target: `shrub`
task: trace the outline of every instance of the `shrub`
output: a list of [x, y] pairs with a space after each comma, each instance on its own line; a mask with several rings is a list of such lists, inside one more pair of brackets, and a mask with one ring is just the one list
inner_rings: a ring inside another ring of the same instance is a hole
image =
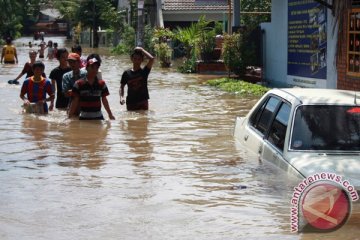
[[243, 81], [230, 78], [221, 78], [219, 79], [215, 79], [207, 81], [208, 85], [213, 86], [214, 86], [228, 92], [231, 92], [242, 95], [261, 96], [266, 93], [269, 89], [269, 88], [256, 84], [254, 84]]
[[157, 57], [159, 58], [161, 67], [169, 67], [171, 66], [172, 48], [168, 45], [168, 41], [170, 41], [174, 36], [174, 35], [170, 29], [164, 28], [158, 28], [154, 30], [153, 38], [154, 48]]
[[196, 72], [197, 60], [195, 51], [192, 51], [192, 57], [190, 58], [185, 58], [183, 65], [182, 65], [178, 67], [178, 71], [182, 73], [194, 73]]
[[121, 40], [119, 44], [114, 48], [110, 51], [113, 53], [118, 54], [130, 54], [133, 50], [135, 47], [135, 30], [129, 25], [125, 25], [123, 33], [121, 35]]
[[200, 38], [198, 42], [198, 47], [200, 52], [200, 56], [203, 61], [206, 62], [213, 60], [213, 58], [214, 50], [216, 46], [215, 31], [211, 30], [212, 31], [204, 31], [200, 34]]
[[236, 33], [231, 35], [227, 34], [224, 35], [223, 50], [223, 54], [224, 62], [226, 66], [230, 71], [235, 73], [236, 75], [240, 75], [240, 74], [245, 72], [246, 67], [243, 60], [241, 53], [241, 49], [242, 41], [241, 37], [239, 33]]
[[163, 42], [155, 44], [155, 48], [156, 56], [159, 58], [161, 67], [170, 67], [171, 63], [172, 50], [167, 43]]

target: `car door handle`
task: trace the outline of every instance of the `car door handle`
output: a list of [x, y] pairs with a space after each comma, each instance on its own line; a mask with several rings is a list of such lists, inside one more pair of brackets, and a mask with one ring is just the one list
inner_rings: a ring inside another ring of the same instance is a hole
[[244, 141], [247, 141], [249, 136], [250, 135], [245, 135], [244, 137]]

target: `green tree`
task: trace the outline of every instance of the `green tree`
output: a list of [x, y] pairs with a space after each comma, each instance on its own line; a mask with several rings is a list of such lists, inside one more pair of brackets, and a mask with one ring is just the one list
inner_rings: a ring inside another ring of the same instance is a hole
[[0, 8], [2, 9], [2, 13], [0, 17], [0, 36], [5, 37], [9, 36], [15, 38], [21, 36], [22, 31], [26, 31], [29, 27], [35, 23], [38, 17], [41, 7], [46, 5], [48, 2], [48, 0], [0, 0]]
[[[271, 11], [271, 0], [260, 0], [256, 1], [252, 0], [240, 0], [241, 6], [241, 10], [240, 14], [241, 18], [241, 23], [245, 25], [248, 29], [252, 29], [256, 27], [262, 22], [266, 22], [270, 21], [270, 19], [271, 15], [269, 14]], [[241, 12], [246, 12], [242, 15]]]
[[13, 37], [13, 38], [17, 37], [19, 28], [18, 24], [20, 24], [21, 18], [20, 20], [20, 16], [17, 15], [17, 13], [21, 7], [19, 6], [19, 2], [10, 0], [0, 0], [0, 7], [4, 13], [0, 14], [0, 33], [2, 37]]
[[127, 24], [125, 24], [122, 34], [122, 39], [120, 43], [114, 48], [110, 51], [113, 53], [118, 54], [130, 54], [133, 50], [135, 46], [135, 29], [129, 25]]
[[0, 35], [3, 37], [10, 37], [15, 38], [20, 36], [20, 32], [23, 27], [23, 21], [25, 17], [29, 14], [32, 8], [33, 7], [29, 6], [34, 4], [30, 1], [25, 1], [15, 0], [17, 1], [9, 0], [0, 0], [0, 8], [2, 9], [2, 13], [0, 16]]
[[77, 25], [77, 22], [75, 20], [77, 15], [76, 15], [81, 3], [81, 0], [55, 0], [51, 2], [53, 8], [57, 9], [63, 17], [64, 20], [67, 21], [68, 25], [68, 31], [67, 29], [68, 34], [68, 38], [70, 38], [70, 32], [73, 27], [73, 26]]
[[76, 12], [75, 20], [81, 23], [82, 26], [92, 28], [93, 38], [93, 47], [96, 48], [99, 46], [99, 42], [98, 29], [100, 27], [105, 28], [110, 27], [113, 21], [109, 21], [109, 17], [116, 13], [116, 6], [114, 0], [81, 0], [81, 3]]

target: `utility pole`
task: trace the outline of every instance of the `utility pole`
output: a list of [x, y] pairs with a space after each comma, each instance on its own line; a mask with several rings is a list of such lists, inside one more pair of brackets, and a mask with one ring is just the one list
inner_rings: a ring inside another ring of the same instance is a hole
[[145, 11], [144, 10], [144, 0], [138, 0], [138, 17], [137, 28], [136, 41], [135, 45], [138, 46], [143, 46], [144, 44], [144, 15]]
[[234, 15], [233, 13], [234, 17], [234, 24], [233, 24], [235, 28], [236, 28], [240, 27], [241, 23], [240, 19], [241, 9], [241, 0], [234, 0], [233, 9]]
[[231, 0], [228, 0], [228, 10], [229, 8], [228, 17], [228, 34], [232, 34], [232, 19], [231, 21], [232, 17], [232, 13], [231, 15], [232, 9], [231, 4]]

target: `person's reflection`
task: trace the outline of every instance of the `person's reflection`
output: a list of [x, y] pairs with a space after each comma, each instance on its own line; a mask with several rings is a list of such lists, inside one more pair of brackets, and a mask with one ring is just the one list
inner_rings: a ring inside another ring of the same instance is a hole
[[71, 121], [68, 125], [64, 127], [59, 146], [61, 148], [62, 155], [62, 159], [59, 163], [60, 166], [77, 168], [82, 167], [86, 167], [90, 169], [99, 169], [106, 161], [107, 154], [109, 149], [105, 142], [106, 137], [108, 133], [109, 123], [104, 121]]
[[[48, 150], [51, 149], [51, 140], [49, 136], [50, 127], [48, 122], [41, 117], [32, 115], [26, 116], [26, 114], [23, 119], [21, 132], [30, 137], [25, 137], [25, 140], [22, 146], [17, 145], [17, 148], [24, 149], [28, 149], [27, 154], [33, 155], [33, 159], [40, 160], [45, 159], [48, 155]], [[30, 148], [30, 150], [28, 146], [30, 144], [35, 144], [37, 145], [36, 149]], [[42, 150], [40, 152], [36, 150]]]
[[148, 138], [148, 126], [149, 120], [147, 116], [143, 116], [145, 117], [134, 119], [130, 119], [126, 120], [126, 125], [130, 138], [128, 141], [128, 146], [129, 144], [130, 151], [134, 153], [134, 164], [136, 165], [140, 165], [145, 161], [147, 161], [151, 159], [151, 155], [153, 151], [153, 146], [149, 143]]

